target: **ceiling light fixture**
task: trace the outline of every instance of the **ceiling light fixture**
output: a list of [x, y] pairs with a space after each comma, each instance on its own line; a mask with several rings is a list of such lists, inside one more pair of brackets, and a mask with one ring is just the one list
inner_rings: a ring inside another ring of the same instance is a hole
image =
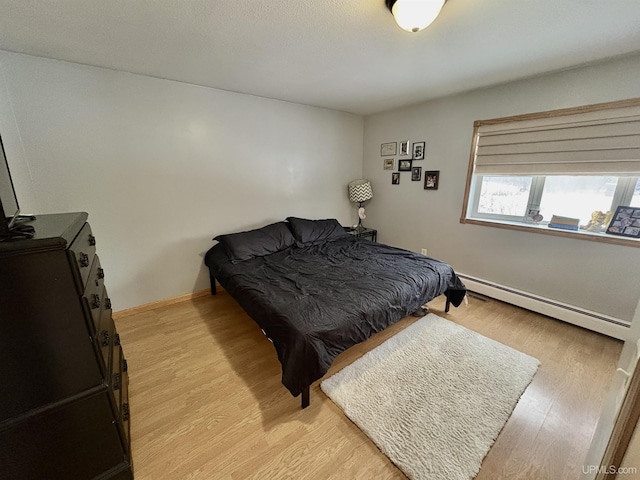
[[391, 11], [398, 25], [401, 28], [409, 32], [417, 32], [429, 26], [438, 16], [446, 0], [385, 0], [387, 8]]

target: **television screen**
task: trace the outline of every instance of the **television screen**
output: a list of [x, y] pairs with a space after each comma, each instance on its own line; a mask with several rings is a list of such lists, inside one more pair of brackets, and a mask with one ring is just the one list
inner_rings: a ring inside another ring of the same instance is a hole
[[4, 147], [0, 136], [0, 212], [6, 219], [7, 222], [0, 220], [0, 229], [10, 230], [10, 229], [17, 218], [19, 211], [19, 207], [5, 154]]

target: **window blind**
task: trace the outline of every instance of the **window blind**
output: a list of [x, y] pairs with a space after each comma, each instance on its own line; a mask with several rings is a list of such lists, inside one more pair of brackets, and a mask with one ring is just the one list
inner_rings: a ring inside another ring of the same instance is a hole
[[634, 105], [588, 111], [581, 109], [570, 114], [571, 110], [518, 117], [476, 123], [475, 173], [481, 175], [528, 175], [623, 174], [640, 174], [640, 99]]

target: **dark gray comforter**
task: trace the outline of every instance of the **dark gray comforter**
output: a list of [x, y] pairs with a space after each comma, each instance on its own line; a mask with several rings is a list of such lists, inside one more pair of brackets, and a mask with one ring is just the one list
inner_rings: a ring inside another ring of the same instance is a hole
[[206, 255], [205, 262], [213, 276], [259, 325], [274, 343], [283, 370], [282, 382], [294, 396], [325, 374], [338, 354], [412, 313], [425, 303], [444, 293], [454, 306], [459, 306], [467, 290], [448, 264], [408, 251], [348, 236], [335, 240], [309, 246], [293, 247], [276, 253], [235, 264], [231, 264], [221, 244], [214, 246]]

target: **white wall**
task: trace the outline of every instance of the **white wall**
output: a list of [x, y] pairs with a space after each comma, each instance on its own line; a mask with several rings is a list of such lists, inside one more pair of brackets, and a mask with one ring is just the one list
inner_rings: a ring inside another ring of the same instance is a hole
[[202, 257], [217, 234], [253, 228], [293, 215], [314, 218], [334, 217], [347, 224], [354, 223], [355, 212], [346, 197], [346, 183], [362, 175], [363, 118], [355, 115], [86, 66], [0, 51], [0, 127], [23, 211], [38, 213], [87, 211], [98, 242], [98, 252], [106, 271], [106, 285], [117, 310], [204, 289], [209, 285]]
[[[415, 250], [426, 247], [431, 255], [450, 262], [458, 271], [630, 321], [640, 293], [640, 249], [498, 229], [459, 223], [474, 120], [553, 109], [640, 96], [640, 56], [630, 57], [599, 65], [471, 92], [365, 118], [363, 155], [363, 119], [358, 116], [130, 74], [0, 51], [0, 128], [23, 210], [37, 212], [88, 211], [99, 242], [99, 253], [107, 272], [107, 285], [117, 310], [206, 288], [208, 279], [201, 259], [216, 234], [251, 228], [289, 216], [336, 217], [346, 225], [355, 222], [355, 214], [345, 195], [347, 182], [364, 174], [373, 181], [375, 197], [369, 204], [365, 224], [378, 228], [380, 241]], [[421, 182], [410, 182], [410, 173], [401, 173], [401, 185], [391, 186], [391, 172], [383, 170], [379, 149], [382, 141], [427, 140], [427, 160], [416, 163], [441, 172], [439, 191], [424, 191]]]
[[[631, 321], [640, 293], [640, 249], [459, 223], [462, 207], [474, 121], [506, 116], [636, 97], [640, 97], [640, 55], [615, 60], [604, 64], [572, 70], [435, 100], [415, 106], [365, 117], [364, 176], [371, 179], [375, 197], [368, 206], [366, 225], [377, 228], [380, 241], [417, 251], [426, 247], [430, 255], [451, 263], [457, 271], [625, 320]], [[427, 142], [427, 159], [414, 163], [426, 170], [441, 170], [439, 191], [425, 191], [422, 182], [411, 182], [410, 172], [401, 173], [401, 185], [391, 185], [391, 172], [383, 170], [380, 143], [405, 140]]]

